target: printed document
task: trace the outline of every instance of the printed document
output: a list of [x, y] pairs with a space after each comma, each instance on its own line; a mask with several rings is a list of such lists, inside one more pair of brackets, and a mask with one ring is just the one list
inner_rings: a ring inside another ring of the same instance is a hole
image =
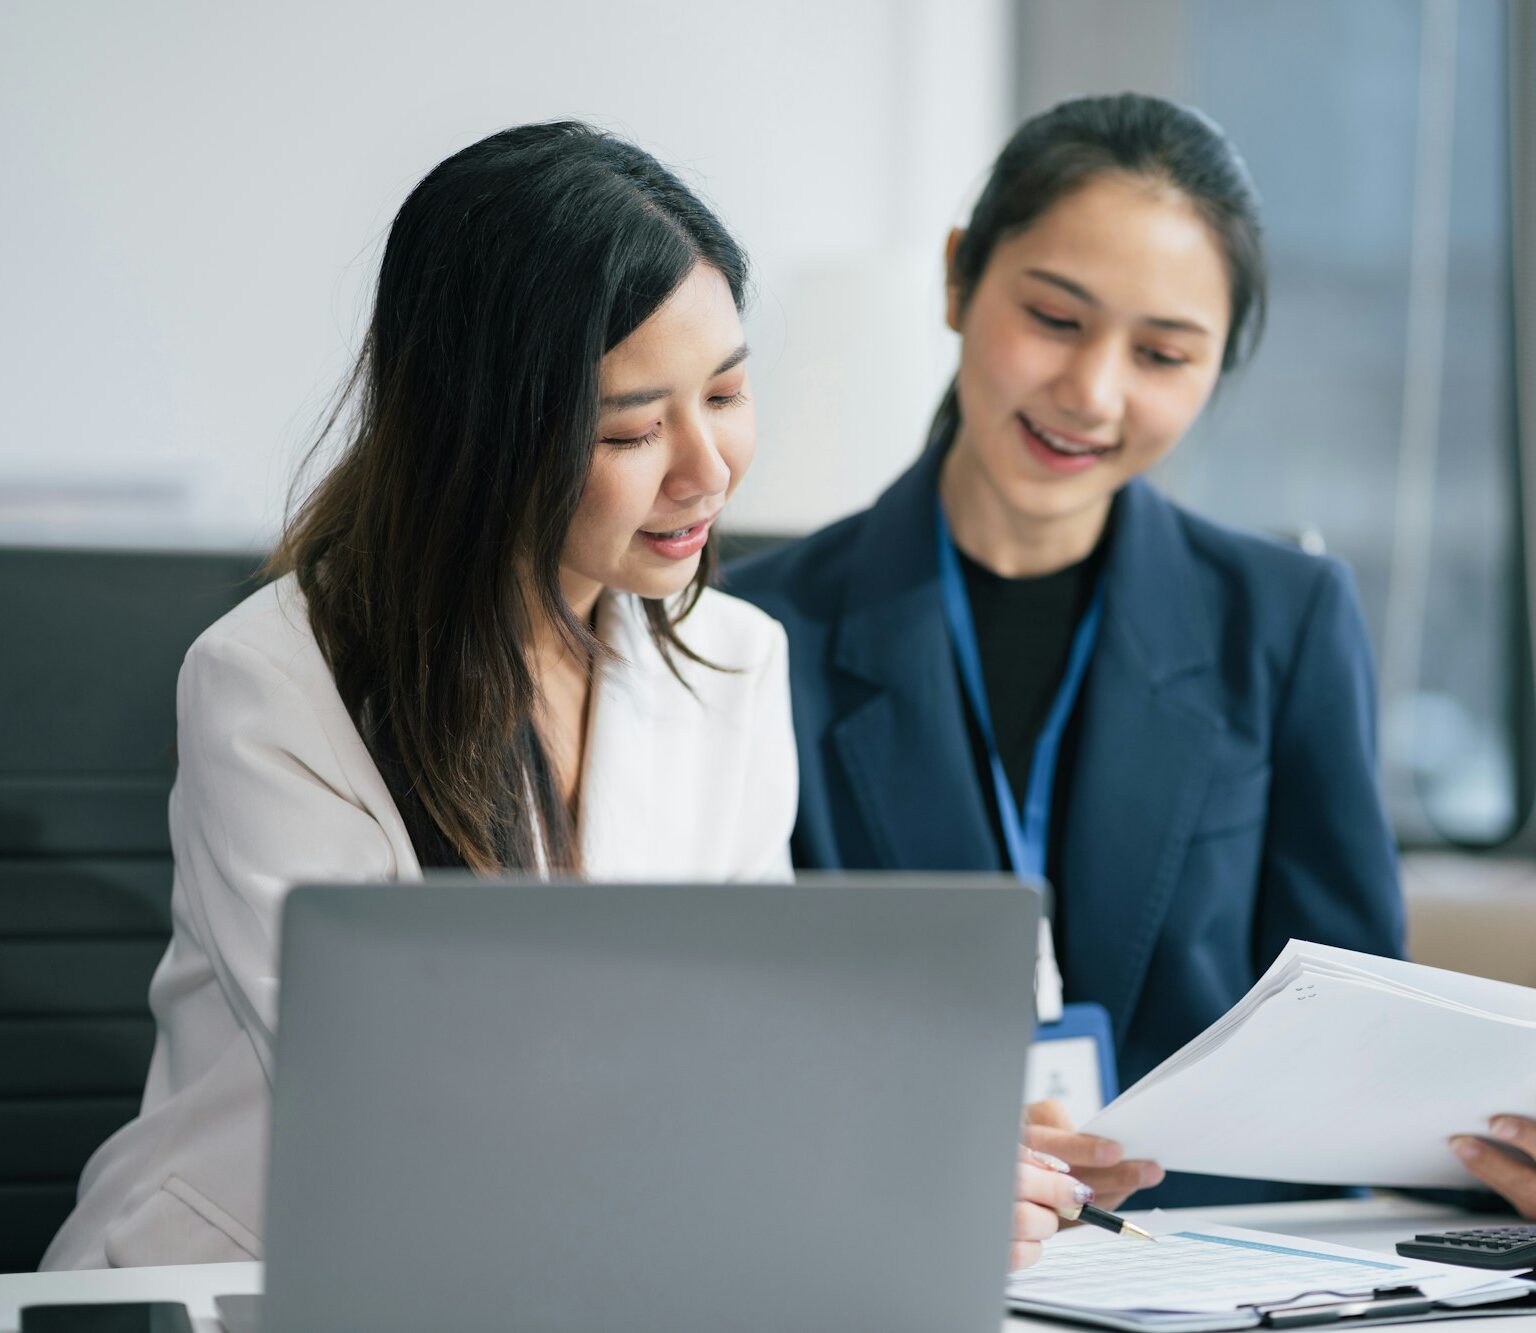
[[1048, 1242], [1040, 1265], [1011, 1275], [1008, 1291], [1010, 1303], [1037, 1313], [1101, 1315], [1148, 1327], [1228, 1328], [1259, 1321], [1254, 1305], [1288, 1305], [1310, 1300], [1329, 1301], [1411, 1286], [1439, 1304], [1459, 1307], [1527, 1296], [1531, 1285], [1506, 1274], [1420, 1261], [1268, 1233], [1204, 1223], [1187, 1215], [1156, 1213], [1144, 1225], [1159, 1237], [1157, 1243], [1135, 1242], [1087, 1228], [1075, 1229]]
[[1251, 991], [1222, 1018], [1145, 1076], [1083, 1128], [1123, 1142], [1128, 1157], [1153, 1158], [1169, 1170], [1320, 1184], [1414, 1187], [1466, 1187], [1476, 1183], [1446, 1146], [1450, 1135], [1481, 1132], [1492, 1114], [1536, 1110], [1536, 990], [1293, 940]]

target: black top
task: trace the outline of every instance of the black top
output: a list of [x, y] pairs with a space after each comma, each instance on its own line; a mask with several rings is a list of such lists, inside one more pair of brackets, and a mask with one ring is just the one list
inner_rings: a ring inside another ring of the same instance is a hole
[[[996, 744], [1016, 803], [1022, 803], [1027, 790], [1034, 749], [1066, 670], [1074, 633], [1091, 600], [1107, 543], [1102, 539], [1084, 560], [1048, 575], [1011, 578], [998, 575], [957, 550], [971, 609]], [[1058, 757], [1047, 851], [1047, 877], [1059, 883], [1059, 831], [1074, 763], [1076, 708]], [[977, 721], [967, 708], [967, 723], [982, 789], [985, 794], [1002, 865], [1008, 866], [1007, 850], [998, 813], [986, 747]]]

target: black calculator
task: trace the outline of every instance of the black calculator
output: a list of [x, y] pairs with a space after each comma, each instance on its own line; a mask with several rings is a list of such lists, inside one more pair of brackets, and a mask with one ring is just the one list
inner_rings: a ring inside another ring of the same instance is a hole
[[1397, 1252], [1405, 1257], [1490, 1269], [1536, 1268], [1536, 1225], [1510, 1225], [1420, 1234], [1396, 1245]]

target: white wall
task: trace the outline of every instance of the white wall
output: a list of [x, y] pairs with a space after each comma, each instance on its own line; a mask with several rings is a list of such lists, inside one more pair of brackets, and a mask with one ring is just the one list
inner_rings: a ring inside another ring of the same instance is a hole
[[866, 502], [912, 457], [954, 351], [941, 325], [941, 245], [1009, 129], [1011, 44], [1007, 0], [847, 0], [739, 5], [730, 0], [603, 0], [589, 4], [272, 0], [258, 7], [176, 0], [7, 0], [0, 17], [0, 540], [243, 544], [271, 539], [295, 461], [355, 345], [383, 235], [406, 191], [439, 159], [495, 128], [535, 119], [582, 116], [636, 139], [701, 187], [746, 244], [757, 266], [758, 298], [750, 320], [761, 421], [760, 459], [736, 506], [735, 526], [802, 530]]

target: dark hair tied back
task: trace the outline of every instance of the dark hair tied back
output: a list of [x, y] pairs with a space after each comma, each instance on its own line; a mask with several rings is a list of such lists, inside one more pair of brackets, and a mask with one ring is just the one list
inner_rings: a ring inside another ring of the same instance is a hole
[[962, 304], [974, 290], [998, 242], [1028, 227], [1055, 203], [1104, 173], [1121, 172], [1162, 182], [1183, 194], [1203, 217], [1222, 248], [1230, 284], [1230, 324], [1221, 364], [1225, 373], [1249, 357], [1261, 336], [1266, 314], [1266, 276], [1258, 196], [1244, 162], [1219, 127], [1201, 112], [1154, 97], [1128, 93], [1068, 101], [1023, 123], [1001, 151], [956, 252], [951, 279], [959, 284]]

